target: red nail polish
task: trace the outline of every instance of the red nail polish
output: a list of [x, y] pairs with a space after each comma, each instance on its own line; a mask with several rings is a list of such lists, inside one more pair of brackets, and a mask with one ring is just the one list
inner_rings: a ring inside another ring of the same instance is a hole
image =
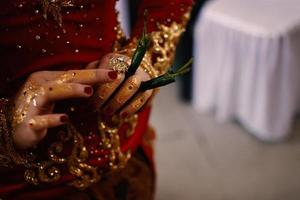
[[121, 115], [122, 118], [125, 118], [129, 115], [128, 114], [127, 112], [123, 112]]
[[69, 121], [69, 117], [65, 115], [64, 115], [60, 117], [60, 121], [64, 123], [68, 121]]
[[113, 78], [113, 80], [117, 78], [118, 74], [116, 71], [110, 71], [109, 73], [108, 71], [108, 75], [112, 80]]
[[85, 93], [89, 95], [91, 95], [93, 92], [93, 88], [91, 87], [85, 87], [84, 90]]

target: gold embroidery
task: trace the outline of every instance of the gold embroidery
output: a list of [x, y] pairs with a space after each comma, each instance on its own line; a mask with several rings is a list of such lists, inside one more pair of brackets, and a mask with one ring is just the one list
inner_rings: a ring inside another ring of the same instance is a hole
[[158, 72], [153, 66], [152, 68], [151, 57], [149, 53], [146, 53], [144, 59], [143, 57], [143, 61], [140, 66], [143, 70], [145, 72], [152, 78], [150, 79], [156, 78], [158, 76]]
[[165, 25], [161, 24], [157, 24], [157, 26], [158, 30], [151, 33], [151, 37], [152, 45], [149, 50], [153, 63], [153, 67], [157, 70], [159, 74], [162, 74], [166, 72], [172, 63], [175, 55], [176, 47], [177, 44], [181, 34], [185, 31], [185, 26], [189, 18], [190, 12], [189, 10], [188, 12], [183, 15], [182, 23], [180, 23], [172, 22], [170, 26]]
[[69, 184], [79, 189], [84, 189], [94, 183], [100, 180], [100, 175], [98, 172], [98, 168], [99, 167], [90, 165], [87, 163], [88, 157], [88, 153], [87, 149], [84, 144], [84, 142], [82, 136], [78, 133], [74, 127], [70, 126], [68, 130], [74, 134], [74, 141], [73, 139], [74, 145], [73, 150], [71, 156], [69, 156], [68, 160], [68, 164], [69, 172], [77, 178]]
[[[82, 136], [70, 123], [67, 127], [67, 131], [60, 131], [58, 134], [59, 141], [51, 145], [48, 151], [49, 160], [47, 161], [38, 162], [30, 168], [26, 170], [24, 175], [27, 182], [37, 185], [41, 183], [47, 183], [59, 180], [61, 176], [61, 171], [58, 166], [66, 165], [70, 174], [71, 174], [76, 178], [68, 184], [79, 189], [84, 189], [95, 183], [101, 179], [101, 174], [104, 173], [104, 169], [99, 169], [99, 167], [88, 164], [89, 155]], [[129, 126], [125, 134], [125, 135], [132, 134], [137, 122], [137, 116], [135, 115], [122, 121], [118, 116], [114, 116], [112, 120], [112, 124], [108, 125], [100, 118], [98, 127], [102, 142], [101, 140], [100, 150], [108, 150], [108, 152], [103, 159], [108, 158], [108, 167], [112, 170], [116, 170], [124, 167], [131, 155], [130, 151], [123, 153], [120, 147], [120, 137], [118, 133], [120, 126], [125, 123]], [[72, 140], [73, 144], [71, 155], [64, 157], [60, 157], [59, 154], [64, 150], [64, 145]]]
[[41, 161], [43, 162], [39, 162], [32, 166], [31, 168], [35, 168], [37, 169], [37, 173], [33, 170], [26, 170], [24, 174], [25, 181], [32, 184], [37, 185], [40, 183], [38, 182], [50, 183], [59, 180], [61, 176], [60, 174], [60, 170], [56, 167], [54, 162], [48, 161]]
[[[113, 45], [112, 49], [114, 52], [119, 51], [126, 41], [126, 37], [124, 31], [121, 26], [120, 22], [118, 20], [116, 27], [115, 25], [114, 30], [116, 34], [116, 39]], [[118, 11], [117, 14], [118, 16]]]
[[54, 19], [61, 27], [62, 25], [62, 15], [61, 13], [63, 8], [70, 7], [74, 7], [73, 0], [41, 0], [41, 4], [43, 9], [43, 15], [46, 20], [48, 17], [48, 15], [51, 15]]
[[[120, 148], [120, 137], [118, 133], [120, 126], [121, 125], [119, 125], [121, 121], [119, 117], [115, 115], [112, 119], [111, 124], [113, 125], [109, 126], [104, 122], [99, 120], [98, 128], [100, 132], [102, 141], [101, 144], [101, 149], [110, 150], [109, 163], [110, 168], [115, 170], [119, 168], [123, 168], [127, 162], [130, 158], [131, 154], [130, 152], [123, 153]], [[129, 127], [126, 132], [125, 135], [129, 135], [128, 131], [132, 134], [136, 125], [137, 121], [137, 115], [135, 115], [130, 118], [126, 118], [123, 122], [130, 126]]]
[[165, 73], [170, 65], [171, 65], [173, 61], [176, 48], [176, 44], [180, 36], [184, 30], [184, 29], [183, 25], [173, 22], [170, 27], [162, 24], [158, 24], [158, 31], [152, 32], [151, 35], [152, 45], [150, 49], [150, 52], [154, 58], [153, 67], [158, 70], [160, 74]]
[[[153, 78], [165, 73], [171, 65], [174, 59], [177, 44], [181, 35], [185, 30], [185, 25], [189, 19], [190, 13], [190, 8], [189, 11], [184, 14], [183, 18], [181, 23], [173, 22], [168, 26], [163, 24], [157, 24], [157, 31], [150, 32], [151, 44], [144, 58], [142, 63], [141, 68], [146, 72]], [[133, 38], [130, 43], [126, 45], [123, 49], [119, 47], [115, 49], [114, 50], [121, 54], [124, 54], [131, 57], [134, 52], [137, 45], [137, 38]]]
[[9, 100], [1, 98], [0, 101], [1, 104], [0, 115], [0, 166], [11, 167], [18, 165], [30, 166], [29, 162], [33, 160], [33, 155], [29, 152], [24, 152], [20, 153], [15, 149], [12, 137], [13, 130], [11, 126], [12, 117], [10, 113], [11, 113], [11, 108], [12, 106], [10, 101], [9, 103]]
[[2, 107], [0, 110], [0, 166], [7, 167], [11, 167], [13, 162], [6, 148], [5, 141], [5, 137], [6, 139], [8, 134], [7, 121], [6, 115], [8, 114], [5, 111], [5, 107], [8, 103], [8, 100], [6, 99], [1, 98], [0, 101], [2, 105], [0, 106]]

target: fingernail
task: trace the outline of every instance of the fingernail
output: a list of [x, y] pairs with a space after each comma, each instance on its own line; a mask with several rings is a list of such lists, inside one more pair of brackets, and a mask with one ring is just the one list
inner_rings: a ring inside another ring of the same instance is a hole
[[128, 114], [127, 112], [123, 112], [121, 115], [122, 118], [125, 118], [129, 115]]
[[69, 122], [69, 117], [65, 115], [64, 115], [60, 117], [60, 121], [63, 123], [67, 122], [68, 120]]
[[84, 90], [85, 93], [89, 95], [91, 95], [93, 92], [93, 88], [91, 87], [85, 87]]
[[110, 71], [109, 73], [108, 71], [108, 75], [112, 80], [113, 78], [113, 80], [117, 78], [118, 74], [116, 71]]

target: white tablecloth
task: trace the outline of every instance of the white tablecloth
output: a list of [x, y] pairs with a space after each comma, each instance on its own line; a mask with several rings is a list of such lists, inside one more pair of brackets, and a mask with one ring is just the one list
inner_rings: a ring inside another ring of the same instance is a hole
[[195, 27], [194, 74], [193, 104], [198, 111], [214, 111], [219, 120], [237, 119], [252, 133], [262, 140], [273, 141], [281, 140], [288, 135], [294, 116], [300, 106], [300, 0], [216, 0], [208, 3], [199, 16]]

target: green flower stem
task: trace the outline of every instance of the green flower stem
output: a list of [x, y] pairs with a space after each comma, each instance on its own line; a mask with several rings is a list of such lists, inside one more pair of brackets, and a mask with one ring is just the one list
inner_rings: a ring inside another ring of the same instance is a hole
[[171, 70], [166, 73], [165, 74], [158, 77], [142, 83], [139, 90], [142, 91], [144, 91], [167, 85], [174, 82], [176, 77], [182, 75], [186, 73], [191, 70], [190, 66], [192, 63], [192, 57], [186, 64], [174, 71]]
[[[137, 47], [132, 57], [130, 66], [129, 66], [128, 70], [125, 75], [125, 79], [135, 74], [135, 73], [142, 61], [147, 51], [150, 44], [150, 37], [148, 33], [147, 32], [147, 20], [148, 12], [149, 11], [145, 10], [144, 15], [144, 25], [143, 32], [141, 37], [138, 41]], [[176, 77], [186, 73], [190, 70], [190, 64], [192, 63], [192, 59], [190, 59], [185, 65], [181, 67], [174, 71], [170, 70], [166, 73], [165, 74], [158, 77], [142, 83], [139, 90], [141, 91], [145, 91], [151, 89], [152, 89], [166, 85], [175, 82]]]
[[144, 26], [142, 36], [139, 40], [138, 43], [137, 47], [134, 53], [132, 58], [131, 63], [126, 74], [126, 78], [128, 78], [130, 76], [134, 75], [139, 66], [142, 61], [142, 60], [145, 55], [150, 43], [150, 37], [148, 33], [147, 32], [147, 20], [148, 12], [149, 11], [145, 10], [144, 15]]

